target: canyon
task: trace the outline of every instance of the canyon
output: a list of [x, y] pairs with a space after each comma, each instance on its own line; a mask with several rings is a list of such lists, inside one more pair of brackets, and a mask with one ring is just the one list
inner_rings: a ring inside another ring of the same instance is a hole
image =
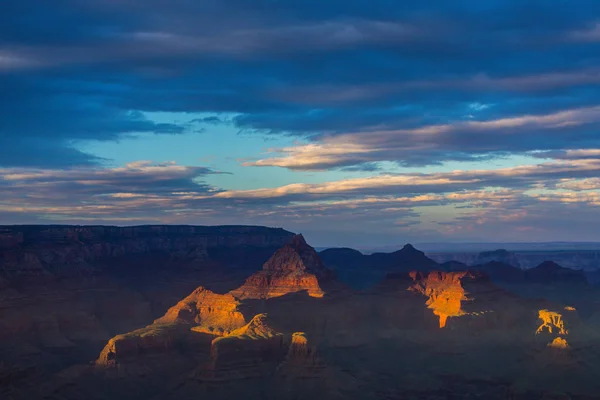
[[43, 227], [17, 228], [0, 250], [4, 285], [0, 293], [0, 396], [9, 399], [183, 399], [207, 396], [217, 400], [242, 396], [249, 399], [449, 399], [453, 398], [524, 399], [594, 398], [600, 390], [596, 377], [600, 372], [600, 316], [596, 310], [600, 297], [595, 287], [555, 263], [543, 263], [531, 273], [500, 262], [474, 269], [457, 262], [439, 264], [409, 244], [397, 252], [366, 256], [350, 249], [316, 252], [303, 237], [283, 230], [258, 227], [176, 227], [104, 228], [90, 238], [87, 228], [52, 228], [50, 237]]

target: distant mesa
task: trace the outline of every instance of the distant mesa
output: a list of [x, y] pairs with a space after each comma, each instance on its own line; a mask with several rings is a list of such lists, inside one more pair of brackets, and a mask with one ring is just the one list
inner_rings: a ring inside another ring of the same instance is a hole
[[521, 267], [517, 255], [508, 251], [504, 249], [497, 249], [499, 250], [481, 252], [477, 255], [476, 264], [486, 264], [492, 262], [498, 262], [510, 265], [511, 266], [519, 268]]
[[325, 293], [320, 285], [333, 279], [333, 273], [327, 269], [314, 249], [308, 245], [302, 235], [295, 235], [290, 242], [278, 250], [264, 265], [262, 270], [249, 277], [241, 287], [230, 292], [236, 299], [267, 299], [277, 297], [296, 292], [305, 291], [312, 297], [323, 297]]
[[438, 272], [422, 273], [414, 271], [409, 274], [413, 281], [415, 282], [408, 290], [419, 293], [429, 298], [426, 302], [427, 307], [433, 310], [434, 315], [439, 316], [439, 328], [445, 328], [448, 318], [453, 317], [459, 317], [466, 314], [462, 307], [462, 302], [467, 299], [465, 291], [461, 283], [461, 279], [468, 275], [468, 272]]

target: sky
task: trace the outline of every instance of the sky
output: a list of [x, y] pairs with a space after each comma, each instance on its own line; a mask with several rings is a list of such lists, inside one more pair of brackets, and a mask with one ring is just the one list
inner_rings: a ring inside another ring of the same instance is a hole
[[382, 246], [408, 242], [469, 242], [600, 241], [600, 3], [596, 0], [452, 0], [319, 0], [144, 0], [22, 0], [1, 5], [0, 23], [0, 224], [192, 224], [197, 225], [242, 224], [274, 226], [301, 233], [315, 246]]

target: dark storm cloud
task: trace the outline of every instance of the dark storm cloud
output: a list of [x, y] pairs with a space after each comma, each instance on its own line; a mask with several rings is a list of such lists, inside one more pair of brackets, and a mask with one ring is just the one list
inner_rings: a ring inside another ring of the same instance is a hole
[[[318, 143], [324, 138], [349, 133], [407, 129], [466, 121], [487, 121], [524, 115], [544, 115], [600, 104], [600, 71], [598, 67], [600, 4], [596, 1], [526, 1], [388, 1], [344, 0], [315, 1], [261, 0], [250, 2], [238, 0], [172, 1], [61, 0], [47, 3], [25, 0], [5, 5], [0, 20], [0, 85], [4, 101], [0, 113], [0, 164], [28, 166], [93, 164], [102, 161], [76, 150], [76, 140], [114, 140], [131, 133], [181, 133], [187, 129], [185, 125], [155, 123], [143, 117], [145, 111], [238, 113], [233, 123], [243, 130], [274, 134], [302, 135]], [[600, 147], [595, 121], [586, 126], [563, 127], [559, 134], [546, 127], [529, 131], [526, 127], [514, 134], [457, 129], [440, 137], [436, 149], [395, 148], [330, 163], [318, 164], [314, 168], [350, 167], [365, 163], [368, 170], [377, 161], [388, 160], [407, 165], [435, 164], [450, 160], [473, 160], [535, 150]]]

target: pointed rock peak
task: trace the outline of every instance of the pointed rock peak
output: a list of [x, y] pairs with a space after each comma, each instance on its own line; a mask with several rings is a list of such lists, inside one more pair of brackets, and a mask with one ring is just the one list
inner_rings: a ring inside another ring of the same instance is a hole
[[303, 236], [300, 234], [294, 236], [288, 244], [281, 248], [264, 264], [263, 269], [273, 273], [308, 272], [314, 274], [319, 278], [331, 277], [332, 272], [326, 268], [318, 254], [305, 240]]
[[403, 246], [402, 251], [409, 252], [420, 252], [411, 244], [409, 243]]
[[545, 270], [555, 270], [566, 269], [553, 261], [544, 261], [536, 267], [535, 266], [536, 269]]
[[404, 257], [414, 257], [425, 258], [425, 254], [424, 252], [417, 249], [411, 244], [410, 243], [405, 245], [404, 245], [402, 249], [397, 251], [396, 254], [400, 254]]
[[321, 283], [330, 282], [334, 277], [333, 272], [326, 268], [316, 251], [306, 243], [302, 235], [296, 235], [292, 241], [280, 249], [263, 265], [263, 269], [249, 277], [241, 287], [230, 292], [236, 299], [268, 299], [306, 290], [311, 297], [323, 297], [324, 292], [321, 287]]
[[291, 238], [289, 245], [297, 249], [308, 248], [306, 247], [310, 248], [302, 234], [298, 234], [294, 236]]

